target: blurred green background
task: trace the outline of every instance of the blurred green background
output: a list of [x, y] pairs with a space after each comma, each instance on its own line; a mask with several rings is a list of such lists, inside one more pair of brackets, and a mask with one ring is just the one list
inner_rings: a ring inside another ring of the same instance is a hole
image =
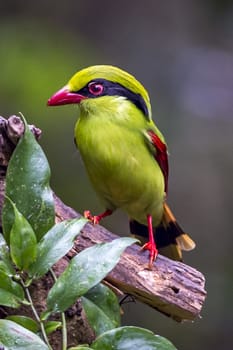
[[[46, 100], [57, 90], [64, 85], [72, 74], [83, 67], [94, 64], [111, 64], [116, 65], [132, 73], [143, 83], [150, 93], [154, 119], [165, 135], [170, 149], [170, 181], [169, 202], [182, 225], [196, 241], [197, 249], [185, 255], [185, 261], [205, 274], [208, 296], [202, 312], [202, 318], [192, 323], [178, 324], [144, 305], [132, 303], [125, 306], [124, 324], [136, 325], [148, 328], [172, 341], [179, 350], [215, 349], [229, 350], [232, 345], [233, 318], [232, 313], [233, 282], [232, 278], [233, 264], [232, 259], [233, 237], [232, 226], [233, 124], [233, 3], [229, 0], [198, 0], [165, 2], [153, 0], [128, 2], [120, 0], [113, 2], [105, 0], [97, 1], [20, 1], [7, 0], [0, 3], [0, 68], [0, 113], [6, 117], [21, 111], [29, 121], [44, 130], [41, 142], [52, 168], [52, 187], [64, 202], [80, 211], [87, 209], [98, 212], [102, 209], [89, 184], [79, 155], [73, 143], [73, 129], [77, 116], [77, 107], [65, 106], [58, 108], [46, 108]], [[104, 225], [118, 234], [128, 235], [128, 225], [126, 215], [117, 212], [112, 218], [105, 220]]]

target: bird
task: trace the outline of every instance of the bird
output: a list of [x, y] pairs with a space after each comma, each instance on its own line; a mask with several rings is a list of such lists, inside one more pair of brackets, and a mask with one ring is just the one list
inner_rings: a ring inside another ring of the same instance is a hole
[[79, 151], [91, 183], [104, 208], [103, 213], [93, 216], [89, 210], [84, 211], [84, 216], [94, 224], [99, 224], [102, 219], [110, 215], [118, 208], [128, 213], [131, 234], [140, 239], [144, 243], [141, 249], [149, 251], [149, 266], [151, 269], [159, 253], [172, 259], [182, 261], [182, 250], [190, 250], [195, 247], [195, 243], [189, 235], [183, 231], [167, 203], [169, 166], [168, 161], [168, 148], [164, 137], [152, 119], [152, 112], [150, 100], [148, 93], [144, 87], [134, 76], [118, 67], [110, 65], [96, 65], [82, 69], [73, 75], [66, 85], [60, 89], [48, 99], [47, 106], [55, 106], [69, 104], [77, 104], [79, 108], [79, 117], [76, 123], [74, 134], [75, 143]]

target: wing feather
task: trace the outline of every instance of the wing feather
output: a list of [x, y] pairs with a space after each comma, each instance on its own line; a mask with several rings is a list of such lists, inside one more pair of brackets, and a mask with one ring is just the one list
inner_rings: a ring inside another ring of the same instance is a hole
[[152, 130], [148, 130], [147, 133], [149, 137], [150, 141], [153, 146], [155, 150], [154, 155], [155, 160], [157, 161], [161, 169], [164, 176], [165, 187], [165, 191], [167, 194], [168, 188], [168, 177], [169, 173], [168, 156], [167, 146], [166, 145], [156, 133]]

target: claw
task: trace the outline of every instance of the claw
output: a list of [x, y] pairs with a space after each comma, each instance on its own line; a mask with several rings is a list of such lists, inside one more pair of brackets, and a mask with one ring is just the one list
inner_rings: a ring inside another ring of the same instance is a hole
[[87, 211], [84, 211], [84, 217], [90, 221], [95, 225], [100, 223], [100, 222], [103, 218], [112, 214], [112, 211], [111, 210], [107, 210], [103, 213], [99, 215], [95, 216], [92, 216], [90, 211], [89, 210], [85, 210]]
[[150, 243], [152, 242], [148, 242], [144, 244], [141, 248], [141, 250], [149, 250], [150, 254], [149, 264], [149, 268], [152, 269], [153, 264], [157, 257], [158, 253], [158, 251], [155, 245], [156, 244]]
[[95, 225], [98, 224], [99, 224], [99, 223], [101, 219], [99, 216], [92, 216], [90, 211], [89, 210], [85, 210], [87, 211], [84, 211], [84, 217], [90, 221], [91, 221], [91, 223]]
[[93, 216], [92, 216], [90, 211], [89, 210], [85, 210], [83, 216], [87, 219], [91, 221], [92, 221]]

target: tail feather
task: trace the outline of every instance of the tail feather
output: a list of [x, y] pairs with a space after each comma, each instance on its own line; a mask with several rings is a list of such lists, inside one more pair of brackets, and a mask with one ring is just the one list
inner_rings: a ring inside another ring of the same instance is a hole
[[[195, 242], [191, 239], [189, 235], [184, 232], [177, 222], [175, 218], [167, 204], [165, 202], [164, 207], [164, 215], [161, 223], [158, 227], [154, 228], [154, 236], [156, 244], [160, 254], [164, 255], [174, 260], [182, 261], [182, 255], [181, 250], [191, 250], [195, 248]], [[138, 222], [134, 220], [130, 220], [130, 228], [131, 234], [140, 239], [142, 243], [146, 243], [148, 236], [148, 231], [147, 226]]]
[[173, 227], [174, 234], [176, 237], [176, 242], [177, 244], [182, 250], [189, 251], [195, 248], [195, 243], [187, 233], [185, 233], [176, 220], [176, 219], [170, 209], [166, 203], [164, 203], [164, 216], [163, 221], [165, 225], [171, 226]]
[[185, 251], [189, 251], [195, 248], [196, 244], [195, 243], [188, 234], [183, 233], [182, 235], [177, 237], [176, 240], [177, 244], [180, 248], [180, 249]]

